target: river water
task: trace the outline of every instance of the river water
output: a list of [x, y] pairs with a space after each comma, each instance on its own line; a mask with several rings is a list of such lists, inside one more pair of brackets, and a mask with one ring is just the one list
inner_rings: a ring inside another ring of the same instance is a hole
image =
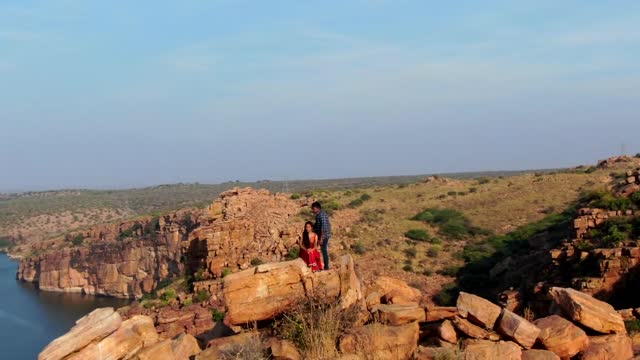
[[66, 333], [74, 324], [76, 320], [96, 308], [103, 307], [119, 307], [128, 304], [128, 300], [69, 293], [58, 293], [39, 291], [34, 285], [16, 280], [17, 262], [0, 253], [0, 358], [16, 360], [36, 359], [39, 352], [52, 340]]

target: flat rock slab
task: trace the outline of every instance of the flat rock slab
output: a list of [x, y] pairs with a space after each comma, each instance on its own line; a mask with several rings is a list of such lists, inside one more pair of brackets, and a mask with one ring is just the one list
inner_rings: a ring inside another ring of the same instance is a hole
[[84, 348], [92, 342], [101, 340], [117, 330], [123, 322], [120, 315], [111, 308], [101, 308], [95, 310], [78, 320], [73, 328], [67, 333], [51, 342], [38, 356], [38, 360], [60, 360], [73, 353]]
[[415, 321], [424, 322], [426, 318], [425, 309], [416, 305], [402, 305], [392, 304], [388, 305], [384, 304], [376, 306], [372, 309], [372, 313], [377, 313], [381, 322], [386, 324], [395, 325], [404, 325]]
[[585, 349], [589, 343], [589, 339], [584, 331], [569, 321], [557, 315], [554, 315], [536, 320], [534, 324], [541, 329], [539, 340], [546, 349], [553, 352], [561, 358], [570, 358], [574, 356]]
[[604, 334], [615, 333], [626, 333], [624, 322], [621, 315], [608, 303], [598, 300], [587, 294], [581, 292], [574, 289], [554, 287], [550, 289], [550, 294], [554, 301], [561, 307], [563, 311], [570, 319], [579, 323], [593, 330]]
[[489, 329], [493, 329], [498, 318], [501, 314], [501, 309], [500, 307], [485, 299], [475, 295], [463, 292], [461, 292], [458, 297], [456, 307], [460, 316], [464, 318], [468, 318], [472, 321]]
[[416, 322], [400, 326], [389, 326], [377, 324], [373, 324], [349, 330], [346, 334], [341, 337], [339, 344], [339, 348], [342, 354], [368, 355], [373, 358], [383, 360], [397, 360], [410, 359], [417, 349], [419, 336], [419, 324]]

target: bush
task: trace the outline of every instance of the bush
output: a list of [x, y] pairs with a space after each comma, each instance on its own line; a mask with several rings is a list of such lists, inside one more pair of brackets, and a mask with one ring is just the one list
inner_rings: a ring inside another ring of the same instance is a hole
[[369, 224], [378, 223], [382, 221], [382, 214], [384, 214], [386, 210], [382, 209], [376, 209], [374, 210], [368, 209], [364, 210], [361, 210], [360, 213], [361, 217], [360, 221]]
[[471, 226], [470, 221], [459, 211], [452, 209], [447, 209], [429, 208], [412, 217], [411, 220], [421, 221], [435, 225], [439, 227], [439, 232], [443, 235], [455, 239], [461, 239], [468, 236], [482, 235], [486, 234], [486, 230], [484, 230]]
[[453, 266], [448, 266], [437, 272], [442, 275], [454, 277], [457, 276], [461, 269], [461, 267], [459, 266], [451, 265]]
[[435, 237], [433, 238], [429, 241], [429, 242], [435, 245], [440, 245], [442, 244], [442, 240], [440, 238], [436, 237]]
[[634, 320], [626, 320], [625, 322], [625, 326], [627, 330], [627, 332], [631, 335], [640, 332], [640, 320], [636, 319], [632, 319]]
[[217, 323], [224, 321], [225, 313], [224, 311], [221, 311], [215, 308], [213, 308], [211, 309], [212, 317], [213, 321]]
[[320, 201], [322, 205], [322, 208], [327, 214], [332, 215], [335, 211], [340, 210], [344, 207], [341, 204], [334, 200], [330, 200], [328, 201]]
[[195, 299], [197, 303], [201, 303], [206, 301], [209, 300], [210, 296], [210, 295], [205, 289], [198, 291], [195, 295]]
[[351, 246], [352, 251], [357, 254], [360, 255], [365, 254], [367, 250], [363, 243], [359, 241], [358, 241], [352, 245]]
[[428, 249], [427, 254], [430, 257], [436, 257], [440, 254], [441, 248], [440, 246], [436, 245], [434, 245]]
[[294, 260], [298, 258], [300, 249], [299, 247], [292, 247], [294, 248], [290, 248], [286, 257], [287, 260]]
[[334, 359], [340, 357], [336, 346], [341, 335], [348, 329], [353, 327], [357, 317], [357, 312], [352, 309], [340, 310], [336, 303], [313, 299], [307, 302], [302, 302], [283, 315], [281, 319], [273, 323], [272, 328], [276, 337], [290, 341], [299, 349], [303, 359]]
[[455, 191], [451, 191], [447, 192], [447, 195], [452, 196], [456, 196], [457, 194], [457, 192]]
[[640, 158], [640, 153], [638, 153], [634, 156], [637, 158]]
[[81, 235], [77, 235], [77, 236], [73, 238], [72, 243], [74, 246], [78, 246], [82, 245], [83, 241], [84, 241], [84, 237]]
[[365, 202], [371, 199], [371, 197], [370, 195], [365, 193], [366, 194], [363, 194], [358, 198], [350, 202], [348, 205], [351, 208], [359, 207], [360, 206]]
[[253, 258], [250, 263], [251, 263], [252, 266], [258, 266], [264, 264], [264, 261], [262, 259], [258, 258]]
[[592, 207], [605, 209], [609, 210], [622, 211], [627, 210], [631, 208], [632, 204], [630, 199], [625, 197], [618, 197], [607, 191], [594, 191], [584, 194], [579, 201], [587, 207]]
[[299, 193], [296, 193], [292, 194], [290, 198], [293, 200], [297, 200], [301, 198], [301, 195]]
[[175, 299], [177, 295], [174, 289], [167, 289], [161, 294], [160, 298], [163, 302], [167, 302], [170, 300]]
[[222, 276], [223, 278], [231, 274], [232, 274], [232, 270], [229, 268], [224, 268], [222, 271]]
[[418, 241], [426, 241], [430, 238], [429, 234], [426, 230], [420, 229], [411, 229], [404, 234], [407, 238]]
[[636, 191], [638, 192], [634, 192], [630, 197], [630, 199], [635, 205], [640, 207], [640, 191]]
[[408, 264], [404, 265], [402, 269], [407, 272], [413, 272], [414, 270], [412, 265]]
[[417, 252], [416, 248], [413, 247], [405, 249], [405, 255], [409, 258], [414, 258], [417, 256]]
[[482, 177], [477, 179], [478, 184], [481, 185], [488, 184], [490, 181], [490, 179], [486, 177]]
[[477, 188], [476, 187], [472, 187], [470, 188], [469, 189], [469, 193], [475, 193], [477, 192]]
[[634, 221], [630, 219], [622, 217], [611, 218], [604, 222], [598, 229], [594, 229], [589, 232], [589, 235], [592, 241], [598, 241], [601, 246], [610, 248], [617, 247], [623, 240], [632, 238], [636, 232], [634, 228]]
[[468, 194], [465, 192], [458, 192], [457, 195], [460, 196], [464, 196]]

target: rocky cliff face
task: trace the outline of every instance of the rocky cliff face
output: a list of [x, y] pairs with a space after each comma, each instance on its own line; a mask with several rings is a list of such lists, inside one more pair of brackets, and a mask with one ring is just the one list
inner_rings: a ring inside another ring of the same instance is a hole
[[38, 283], [41, 290], [77, 292], [123, 297], [138, 297], [151, 291], [164, 279], [186, 275], [195, 275], [201, 280], [219, 278], [226, 269], [230, 271], [248, 268], [253, 260], [261, 262], [282, 259], [297, 241], [295, 233], [294, 218], [303, 204], [295, 202], [282, 195], [272, 195], [267, 190], [234, 189], [224, 193], [205, 211], [181, 211], [157, 218], [147, 217], [117, 224], [95, 227], [85, 231], [68, 235], [69, 248], [23, 259], [20, 264], [17, 276], [20, 280]]

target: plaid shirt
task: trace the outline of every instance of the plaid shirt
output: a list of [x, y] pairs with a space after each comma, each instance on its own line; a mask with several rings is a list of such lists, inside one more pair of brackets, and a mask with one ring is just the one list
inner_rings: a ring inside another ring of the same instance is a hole
[[327, 239], [331, 237], [331, 227], [328, 214], [323, 210], [322, 210], [316, 215], [315, 232], [323, 237], [322, 240]]

